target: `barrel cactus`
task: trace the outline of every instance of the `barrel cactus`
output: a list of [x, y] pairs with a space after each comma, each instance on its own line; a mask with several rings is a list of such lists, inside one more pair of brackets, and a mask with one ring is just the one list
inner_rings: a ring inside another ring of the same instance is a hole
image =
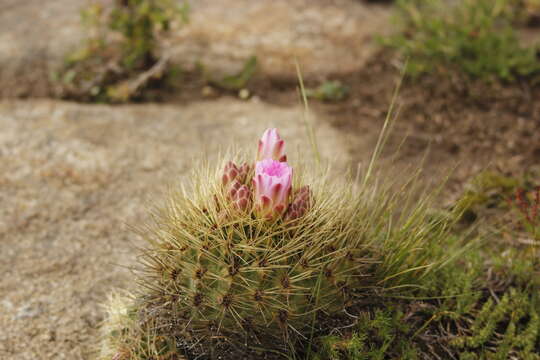
[[[221, 166], [198, 169], [191, 178], [192, 184], [171, 192], [167, 204], [153, 213], [153, 221], [141, 231], [147, 245], [140, 259], [138, 292], [123, 311], [123, 317], [112, 328], [118, 327], [104, 358], [116, 360], [162, 358], [171, 351], [206, 358], [241, 358], [231, 353], [234, 348], [271, 350], [278, 354], [290, 354], [292, 346], [314, 335], [319, 319], [341, 314], [359, 295], [376, 293], [387, 285], [402, 286], [390, 282], [427, 270], [425, 255], [419, 254], [420, 242], [426, 242], [441, 231], [440, 225], [416, 230], [425, 220], [416, 208], [413, 217], [403, 222], [403, 226], [393, 231], [390, 211], [396, 199], [392, 196], [378, 198], [366, 189], [336, 181], [326, 174], [286, 163], [285, 144], [275, 129], [268, 129], [260, 140], [257, 156], [250, 155], [224, 160]], [[416, 253], [408, 252], [407, 248], [415, 248]], [[133, 338], [138, 338], [136, 347]]]

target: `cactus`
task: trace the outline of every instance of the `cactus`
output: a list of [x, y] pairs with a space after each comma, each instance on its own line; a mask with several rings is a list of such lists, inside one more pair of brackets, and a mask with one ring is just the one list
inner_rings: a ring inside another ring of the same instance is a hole
[[[193, 179], [193, 191], [182, 191], [171, 198], [167, 207], [156, 214], [155, 225], [145, 232], [150, 245], [143, 257], [144, 264], [142, 282], [146, 291], [142, 297], [145, 309], [152, 309], [165, 324], [180, 323], [179, 330], [185, 336], [200, 342], [220, 337], [232, 342], [247, 342], [264, 348], [273, 347], [283, 352], [300, 337], [309, 337], [316, 314], [340, 312], [352, 299], [351, 289], [356, 288], [361, 270], [369, 265], [367, 249], [359, 245], [364, 230], [351, 220], [358, 219], [358, 203], [351, 200], [351, 196], [332, 187], [325, 178], [309, 183], [310, 189], [298, 178], [292, 187], [292, 169], [285, 161], [284, 144], [275, 131], [266, 132], [259, 144], [259, 158], [253, 173], [249, 165], [238, 166], [229, 161], [216, 173], [203, 172]], [[276, 141], [267, 141], [270, 133]]]
[[[142, 282], [146, 291], [144, 298], [145, 307], [156, 311], [166, 324], [181, 319], [181, 331], [196, 340], [224, 337], [228, 340], [244, 342], [248, 333], [250, 343], [265, 347], [280, 343], [280, 350], [287, 351], [286, 345], [295, 342], [298, 336], [309, 337], [314, 317], [319, 312], [331, 313], [341, 311], [351, 300], [351, 289], [356, 287], [362, 269], [368, 266], [367, 250], [359, 245], [363, 231], [353, 220], [358, 212], [350, 197], [329, 189], [329, 184], [312, 184], [313, 194], [303, 189], [286, 212], [283, 208], [275, 212], [278, 217], [268, 217], [266, 212], [259, 212], [255, 203], [252, 211], [243, 211], [247, 206], [235, 206], [238, 202], [235, 195], [248, 187], [249, 182], [239, 184], [239, 190], [223, 191], [220, 181], [204, 186], [195, 187], [196, 193], [182, 192], [173, 197], [166, 208], [157, 214], [155, 227], [146, 232], [150, 245], [143, 257], [144, 265]], [[220, 179], [220, 173], [196, 179], [196, 183], [204, 183], [207, 178]], [[307, 210], [309, 196], [313, 197], [313, 206]]]
[[[294, 347], [320, 333], [332, 329], [332, 318], [347, 315], [346, 308], [364, 298], [372, 297], [372, 302], [398, 288], [403, 292], [430, 270], [438, 260], [429, 247], [444, 240], [448, 228], [439, 220], [429, 220], [426, 198], [414, 205], [408, 192], [402, 197], [392, 193], [380, 183], [372, 184], [366, 177], [360, 186], [331, 178], [328, 173], [312, 172], [300, 166], [293, 168], [286, 161], [284, 144], [275, 130], [269, 130], [260, 142], [256, 163], [245, 161], [252, 155], [223, 160], [221, 167], [197, 169], [191, 178], [191, 186], [179, 188], [170, 194], [167, 204], [153, 213], [153, 221], [140, 231], [147, 244], [140, 258], [138, 291], [129, 305], [132, 323], [118, 324], [116, 332], [124, 335], [112, 340], [107, 348], [132, 349], [122, 359], [165, 359], [175, 345], [179, 354], [205, 358], [238, 358], [238, 353], [231, 354], [232, 349], [271, 351], [283, 356], [294, 353]], [[392, 219], [397, 205], [402, 205], [400, 219]], [[149, 339], [160, 339], [166, 343], [160, 348]]]

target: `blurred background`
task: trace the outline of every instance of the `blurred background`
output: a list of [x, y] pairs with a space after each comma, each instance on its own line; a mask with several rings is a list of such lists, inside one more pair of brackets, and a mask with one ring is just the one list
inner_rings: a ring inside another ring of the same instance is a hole
[[[369, 160], [398, 84], [402, 83], [395, 104], [397, 119], [382, 157], [388, 174], [395, 175], [423, 162], [427, 181], [452, 169], [446, 197], [450, 205], [474, 184], [483, 184], [487, 199], [510, 193], [518, 186], [533, 187], [540, 159], [540, 59], [540, 0], [187, 0], [0, 0], [0, 273], [0, 359], [87, 359], [92, 350], [102, 315], [99, 306], [114, 287], [129, 288], [129, 266], [134, 260], [133, 238], [127, 226], [144, 220], [148, 203], [171, 182], [183, 179], [203, 155], [215, 159], [217, 152], [233, 145], [252, 149], [266, 127], [277, 127], [297, 158], [312, 156], [304, 125], [305, 115], [313, 122], [323, 156], [332, 162], [337, 177], [349, 167], [357, 168]], [[309, 108], [306, 114], [298, 86], [298, 68], [304, 80]]]

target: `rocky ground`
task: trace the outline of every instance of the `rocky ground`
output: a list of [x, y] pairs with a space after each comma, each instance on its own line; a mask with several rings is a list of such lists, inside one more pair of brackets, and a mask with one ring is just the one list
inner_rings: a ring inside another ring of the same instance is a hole
[[[145, 220], [149, 204], [160, 200], [162, 191], [172, 182], [182, 181], [200, 157], [215, 157], [217, 152], [233, 146], [254, 148], [257, 137], [268, 126], [278, 127], [290, 146], [292, 157], [303, 158], [311, 156], [303, 120], [303, 109], [294, 86], [269, 88], [245, 101], [229, 95], [204, 99], [197, 92], [188, 102], [171, 100], [166, 104], [95, 105], [64, 102], [51, 99], [50, 74], [61, 65], [65, 55], [85, 38], [77, 15], [87, 0], [24, 1], [0, 0], [0, 274], [0, 359], [89, 359], [96, 341], [97, 328], [102, 317], [100, 305], [114, 288], [129, 288], [132, 278], [127, 267], [135, 261], [137, 238], [129, 230], [129, 226]], [[193, 1], [191, 21], [172, 35], [167, 44], [174, 61], [189, 66], [200, 59], [215, 73], [228, 73], [239, 68], [245, 58], [256, 54], [260, 66], [258, 76], [276, 84], [297, 78], [293, 60], [297, 59], [308, 82], [338, 78], [351, 85], [351, 97], [339, 104], [312, 103], [309, 118], [314, 122], [322, 154], [333, 161], [335, 176], [368, 160], [387, 112], [399, 71], [379, 52], [374, 37], [389, 30], [391, 8], [358, 0], [284, 0], [266, 1], [230, 0], [218, 1]], [[462, 160], [459, 181], [498, 158], [498, 166], [512, 168], [537, 163], [540, 155], [534, 135], [540, 126], [539, 94], [520, 88], [494, 90], [475, 100], [461, 101], [460, 89], [436, 83], [407, 84], [399, 100], [400, 118], [390, 148], [399, 145], [404, 134], [410, 134], [410, 141], [402, 149], [397, 166], [388, 170], [398, 173], [408, 165], [417, 165], [428, 147], [431, 151], [427, 166], [429, 176]]]

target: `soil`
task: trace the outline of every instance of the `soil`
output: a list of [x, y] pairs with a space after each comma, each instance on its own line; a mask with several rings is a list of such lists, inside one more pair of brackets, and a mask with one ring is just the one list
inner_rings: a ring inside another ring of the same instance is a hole
[[[453, 74], [438, 74], [413, 79], [405, 77], [396, 100], [396, 122], [385, 153], [388, 157], [399, 148], [395, 162], [402, 164], [417, 164], [423, 160], [426, 175], [430, 176], [435, 173], [450, 174], [450, 186], [457, 189], [473, 175], [488, 168], [510, 175], [520, 176], [528, 168], [540, 163], [540, 149], [536, 135], [540, 129], [540, 87], [531, 85], [524, 81], [513, 84], [489, 83], [476, 81]], [[348, 134], [360, 134], [365, 133], [387, 115], [395, 89], [402, 76], [400, 70], [391, 63], [396, 61], [394, 54], [382, 52], [362, 70], [344, 77], [342, 81], [350, 87], [352, 96], [346, 101], [333, 104], [316, 104], [315, 108], [333, 120], [332, 125]], [[361, 156], [352, 140], [350, 152], [353, 159], [359, 160]]]
[[[0, 1], [0, 152], [0, 287], [0, 359], [90, 359], [97, 340], [97, 329], [103, 315], [100, 305], [114, 289], [132, 287], [128, 267], [136, 261], [137, 238], [129, 231], [129, 225], [146, 220], [148, 205], [159, 200], [168, 183], [184, 181], [200, 157], [215, 158], [217, 152], [231, 146], [249, 146], [267, 126], [277, 126], [297, 158], [309, 156], [310, 147], [306, 139], [301, 101], [298, 94], [294, 58], [298, 59], [309, 88], [329, 79], [342, 81], [349, 89], [349, 98], [332, 104], [311, 100], [309, 117], [315, 124], [322, 153], [334, 162], [333, 173], [340, 177], [347, 167], [365, 166], [375, 145], [401, 75], [396, 55], [380, 51], [372, 39], [388, 29], [391, 6], [352, 0], [283, 0], [254, 2], [246, 0], [194, 1], [191, 22], [167, 40], [177, 62], [188, 65], [200, 59], [216, 74], [235, 72], [246, 57], [258, 55], [260, 67], [258, 74], [248, 86], [252, 97], [241, 101], [236, 94], [192, 82], [172, 93], [158, 93], [159, 103], [132, 104], [119, 106], [82, 104], [35, 98], [51, 96], [50, 72], [62, 65], [64, 55], [84, 38], [77, 14], [87, 1], [58, 0], [54, 1]], [[399, 113], [381, 163], [392, 177], [423, 161], [427, 181], [437, 181], [452, 168], [449, 197], [459, 191], [470, 176], [489, 166], [514, 175], [540, 163], [540, 149], [536, 135], [540, 129], [540, 89], [524, 82], [515, 84], [484, 84], [445, 74], [404, 80], [396, 104]]]

